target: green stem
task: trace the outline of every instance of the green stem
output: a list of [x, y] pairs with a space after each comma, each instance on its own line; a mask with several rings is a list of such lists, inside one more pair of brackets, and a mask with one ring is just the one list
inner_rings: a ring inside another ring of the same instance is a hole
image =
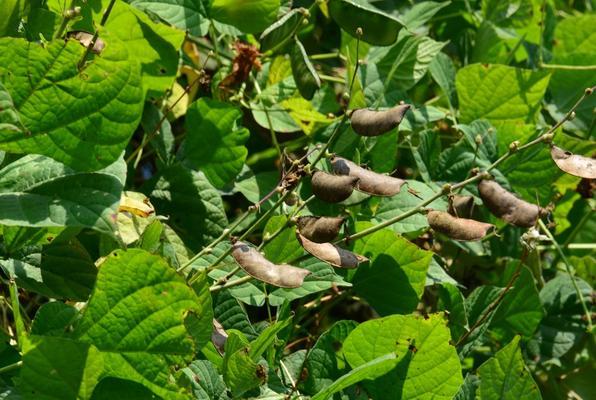
[[26, 331], [24, 323], [21, 314], [20, 309], [20, 305], [18, 297], [18, 288], [14, 279], [10, 279], [8, 283], [9, 284], [9, 288], [13, 318], [14, 319], [17, 337], [17, 341], [19, 350], [22, 350], [23, 341], [26, 335]]
[[338, 77], [322, 74], [318, 74], [321, 80], [337, 83], [345, 85], [346, 81]]
[[23, 364], [23, 361], [18, 361], [18, 362], [8, 365], [1, 367], [0, 368], [0, 374], [1, 374], [15, 370], [21, 368]]
[[215, 292], [231, 287], [241, 285], [248, 282], [253, 279], [253, 277], [249, 275], [248, 275], [241, 278], [219, 285], [214, 285], [210, 287], [210, 292]]
[[566, 271], [569, 276], [571, 280], [582, 307], [585, 314], [588, 325], [588, 332], [592, 332], [592, 325], [591, 314], [587, 306], [586, 302], [574, 276], [573, 275], [571, 266], [561, 247], [556, 240], [550, 231], [546, 226], [542, 220], [538, 220], [538, 223], [541, 229], [544, 233], [550, 240], [559, 254], [565, 265]]
[[54, 36], [55, 39], [62, 37], [67, 26], [69, 21], [73, 18], [67, 16], [67, 11], [73, 9], [75, 5], [76, 1], [77, 0], [71, 0], [71, 2], [69, 6], [66, 10], [63, 11], [63, 18], [60, 26], [56, 32]]
[[340, 58], [341, 56], [338, 52], [335, 52], [331, 53], [326, 53], [310, 55], [309, 58], [312, 60], [324, 60], [329, 59]]
[[548, 64], [540, 63], [538, 67], [546, 69], [567, 70], [577, 70], [581, 71], [590, 70], [596, 70], [596, 65], [572, 65], [552, 64]]
[[[85, 63], [89, 54], [95, 45], [99, 35], [99, 29], [96, 29], [94, 34], [81, 59], [78, 64], [78, 69], [81, 69]], [[115, 3], [115, 0], [111, 0], [103, 14], [99, 26], [103, 27], [107, 21]]]

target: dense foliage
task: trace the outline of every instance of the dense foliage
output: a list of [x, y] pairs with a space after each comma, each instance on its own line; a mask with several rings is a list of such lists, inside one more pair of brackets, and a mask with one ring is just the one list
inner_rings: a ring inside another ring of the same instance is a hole
[[1, 0], [0, 7], [0, 255], [2, 347], [0, 354], [0, 397], [7, 399], [340, 399], [594, 399], [592, 313], [596, 221], [593, 211], [596, 94], [596, 15], [591, 1], [529, 0], [374, 1], [357, 0]]

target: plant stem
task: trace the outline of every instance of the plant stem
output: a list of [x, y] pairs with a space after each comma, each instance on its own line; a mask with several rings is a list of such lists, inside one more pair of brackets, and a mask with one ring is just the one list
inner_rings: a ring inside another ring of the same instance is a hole
[[[96, 29], [94, 34], [81, 59], [78, 64], [78, 69], [81, 69], [85, 63], [89, 54], [95, 45], [99, 35], [99, 29], [100, 28]], [[107, 21], [110, 14], [115, 3], [115, 0], [111, 0], [103, 14], [99, 26], [103, 27]]]
[[18, 361], [18, 362], [11, 364], [10, 364], [6, 366], [0, 367], [0, 374], [15, 370], [21, 368], [23, 364], [23, 361]]
[[15, 322], [15, 325], [17, 337], [17, 343], [19, 350], [22, 350], [22, 342], [26, 335], [26, 331], [25, 327], [20, 311], [20, 305], [18, 297], [18, 288], [14, 279], [10, 279], [8, 283], [14, 322]]
[[577, 70], [581, 71], [590, 70], [596, 70], [596, 65], [572, 65], [552, 64], [548, 64], [540, 63], [538, 67], [546, 69], [567, 70]]
[[566, 271], [569, 276], [571, 280], [582, 307], [585, 314], [588, 326], [588, 333], [592, 332], [592, 326], [591, 314], [587, 306], [586, 302], [576, 281], [573, 275], [571, 266], [561, 247], [556, 240], [550, 231], [546, 226], [542, 220], [538, 220], [538, 223], [541, 229], [544, 233], [550, 240], [559, 254], [565, 265]]
[[321, 80], [337, 83], [345, 85], [346, 81], [338, 77], [322, 74], [318, 74]]
[[241, 285], [248, 282], [253, 279], [253, 277], [249, 275], [237, 279], [220, 285], [214, 285], [209, 288], [210, 292], [215, 292], [231, 287]]
[[70, 4], [67, 9], [63, 11], [63, 18], [60, 26], [56, 32], [54, 36], [55, 39], [62, 37], [67, 26], [69, 21], [73, 18], [67, 16], [67, 11], [73, 9], [75, 4], [76, 0], [71, 0]]
[[324, 60], [329, 59], [340, 58], [341, 56], [338, 52], [335, 52], [331, 53], [326, 53], [310, 55], [309, 58], [312, 60]]

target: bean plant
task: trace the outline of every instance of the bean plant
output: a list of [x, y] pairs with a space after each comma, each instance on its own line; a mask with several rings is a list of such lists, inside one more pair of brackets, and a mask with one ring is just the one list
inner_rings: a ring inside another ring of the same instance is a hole
[[0, 1], [0, 397], [4, 399], [314, 399], [513, 399], [594, 399], [594, 343], [592, 313], [596, 221], [594, 214], [596, 75], [596, 16], [593, 1], [527, 0], [371, 1], [363, 0], [4, 0]]

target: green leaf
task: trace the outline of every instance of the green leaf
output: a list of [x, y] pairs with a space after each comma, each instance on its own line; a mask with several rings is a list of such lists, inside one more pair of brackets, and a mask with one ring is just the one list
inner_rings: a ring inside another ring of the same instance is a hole
[[[0, 128], [0, 149], [16, 153], [34, 153], [47, 155], [73, 168], [84, 171], [97, 170], [114, 162], [122, 153], [139, 121], [143, 105], [143, 92], [141, 86], [140, 69], [123, 43], [110, 35], [104, 39], [111, 44], [80, 73], [77, 66], [85, 50], [81, 45], [71, 40], [51, 42], [44, 47], [21, 39], [0, 38], [0, 46], [4, 49], [0, 56], [0, 81], [9, 92], [24, 128], [24, 133]], [[0, 123], [6, 122], [3, 115]]]
[[24, 399], [47, 400], [61, 400], [68, 399], [89, 398], [94, 387], [99, 380], [103, 366], [102, 354], [92, 345], [68, 339], [56, 337], [30, 336], [24, 347], [23, 365], [20, 376], [18, 387]]
[[260, 50], [262, 53], [267, 52], [273, 52], [278, 49], [282, 48], [289, 38], [298, 30], [307, 14], [307, 10], [303, 8], [297, 8], [291, 10], [281, 18], [266, 29], [260, 37]]
[[438, 310], [444, 310], [448, 311], [449, 327], [454, 341], [457, 341], [468, 329], [468, 320], [466, 306], [462, 293], [455, 285], [449, 284], [442, 284], [439, 294], [439, 301], [437, 307]]
[[[5, 225], [39, 227], [58, 227], [62, 226], [87, 227], [108, 234], [114, 234], [114, 219], [120, 199], [126, 168], [122, 159], [102, 170], [92, 173], [79, 173], [54, 160], [44, 156], [28, 155], [4, 167], [0, 172], [0, 222]], [[29, 179], [21, 179], [25, 175]]]
[[315, 92], [320, 88], [321, 84], [320, 79], [314, 67], [310, 61], [302, 43], [296, 38], [294, 38], [294, 45], [291, 52], [291, 59], [292, 73], [297, 86], [300, 93], [305, 99], [310, 100], [314, 97]]
[[402, 15], [400, 17], [401, 22], [408, 30], [413, 31], [425, 24], [436, 14], [442, 9], [450, 5], [452, 1], [433, 2], [435, 1], [426, 1], [421, 3], [415, 4], [406, 12]]
[[250, 338], [256, 337], [256, 332], [251, 324], [243, 307], [239, 301], [231, 295], [229, 290], [218, 292], [214, 299], [214, 316], [217, 321], [221, 323], [226, 330], [234, 329], [240, 331], [245, 335]]
[[525, 400], [540, 399], [542, 398], [535, 383], [525, 365], [519, 347], [519, 337], [515, 337], [509, 344], [499, 351], [494, 356], [479, 367], [477, 372], [480, 378], [480, 385], [479, 390], [481, 398], [489, 400], [496, 399], [502, 400], [515, 399]]
[[44, 247], [41, 254], [37, 253], [31, 254], [22, 260], [11, 259], [4, 261], [0, 261], [0, 265], [7, 274], [17, 280], [18, 285], [28, 290], [42, 294], [49, 297], [82, 301], [86, 301], [94, 285], [97, 271], [92, 259], [87, 252], [74, 238], [71, 242], [60, 242]]
[[331, 385], [335, 379], [339, 378], [341, 371], [346, 369], [342, 348], [342, 344], [350, 333], [358, 324], [353, 321], [344, 320], [337, 322], [321, 334], [314, 346], [309, 350], [303, 367], [308, 371], [308, 375], [301, 385], [303, 391], [307, 393], [316, 393], [323, 390]]
[[45, 304], [40, 307], [36, 314], [31, 327], [31, 335], [56, 336], [63, 336], [67, 328], [71, 325], [78, 314], [78, 310], [74, 307], [58, 301], [54, 301]]
[[401, 28], [402, 24], [394, 17], [374, 7], [364, 0], [330, 0], [328, 3], [329, 14], [338, 25], [346, 32], [355, 38], [359, 37], [356, 32], [359, 27], [362, 31], [361, 40], [374, 45], [383, 46], [387, 46], [394, 43]]
[[271, 235], [280, 229], [284, 228], [278, 236], [266, 244], [263, 248], [267, 259], [274, 263], [281, 263], [290, 261], [296, 259], [304, 254], [304, 251], [300, 244], [296, 238], [296, 228], [291, 224], [285, 227], [288, 222], [287, 216], [275, 216], [270, 218], [265, 227], [264, 231], [264, 235]]
[[460, 122], [469, 123], [477, 119], [484, 118], [492, 122], [496, 122], [516, 120], [530, 123], [535, 122], [540, 110], [540, 103], [544, 95], [549, 82], [550, 74], [544, 71], [532, 71], [501, 65], [491, 65], [473, 64], [460, 69], [456, 76], [456, 86], [459, 99], [460, 113]]
[[[408, 211], [424, 200], [428, 199], [436, 193], [435, 189], [421, 182], [412, 180], [407, 180], [407, 185], [403, 186], [401, 192], [394, 196], [381, 198], [375, 211], [372, 217], [374, 222], [382, 222]], [[428, 227], [428, 222], [424, 215], [416, 214], [391, 225], [389, 228], [398, 233], [416, 236]], [[441, 199], [437, 199], [431, 203], [428, 207], [436, 210], [446, 210], [447, 204], [445, 200]], [[414, 191], [416, 195], [412, 194], [408, 189]]]
[[132, 0], [131, 5], [145, 11], [155, 14], [172, 25], [184, 31], [188, 31], [191, 35], [199, 37], [206, 35], [208, 31], [209, 21], [206, 16], [205, 2], [202, 0]]
[[431, 75], [443, 91], [449, 105], [453, 111], [458, 106], [456, 89], [455, 85], [456, 69], [452, 61], [446, 53], [438, 53], [429, 65], [429, 71]]
[[192, 356], [196, 348], [183, 323], [188, 312], [200, 315], [205, 311], [205, 307], [185, 282], [163, 259], [138, 249], [131, 249], [127, 251], [114, 251], [101, 265], [95, 289], [84, 313], [73, 334], [81, 342], [91, 344], [103, 353], [105, 366], [104, 376], [120, 377], [142, 383], [159, 396], [169, 398], [180, 398], [179, 389], [170, 382], [169, 366], [174, 360]]
[[[566, 274], [561, 274], [547, 283], [540, 292], [540, 299], [545, 311], [545, 316], [541, 322], [537, 333], [529, 344], [530, 351], [546, 360], [561, 357], [568, 352], [586, 336], [587, 323], [583, 320], [584, 314], [581, 304], [571, 278]], [[574, 278], [585, 300], [589, 302], [589, 298], [592, 294], [592, 288], [585, 282], [578, 278]]]
[[[525, 266], [519, 266], [520, 270], [520, 275], [515, 282], [513, 287], [506, 295], [493, 316], [491, 324], [491, 329], [495, 329], [503, 333], [505, 337], [510, 339], [516, 334], [529, 338], [535, 331], [543, 316], [543, 311], [539, 296], [532, 273]], [[502, 282], [507, 282], [518, 267], [515, 263], [510, 263], [502, 276]]]
[[445, 43], [435, 41], [426, 36], [416, 36], [405, 31], [400, 34], [397, 42], [392, 47], [374, 47], [370, 49], [368, 56], [368, 62], [362, 66], [360, 73], [365, 87], [364, 92], [368, 103], [376, 105], [384, 104], [393, 106], [396, 102], [385, 100], [385, 98], [394, 96], [394, 92], [404, 92], [414, 86], [426, 73], [431, 62], [445, 45]]
[[109, 377], [101, 380], [96, 386], [91, 397], [91, 400], [112, 400], [116, 398], [125, 398], [128, 400], [136, 400], [157, 399], [159, 398], [144, 386], [136, 382], [124, 379], [114, 378]]
[[0, 5], [0, 14], [4, 16], [0, 22], [0, 37], [5, 36], [17, 36], [17, 32], [18, 28], [20, 22], [21, 12], [25, 4], [24, 0], [4, 0]]
[[215, 187], [220, 188], [233, 180], [241, 170], [248, 152], [244, 144], [249, 136], [249, 130], [238, 127], [238, 120], [243, 116], [240, 109], [229, 104], [206, 98], [201, 98], [188, 108], [185, 125], [187, 134], [179, 152], [179, 156], [184, 164], [193, 169], [200, 169]]
[[[105, 30], [120, 40], [125, 44], [130, 53], [131, 58], [137, 60], [141, 66], [143, 88], [147, 91], [148, 96], [154, 98], [160, 98], [171, 88], [177, 75], [179, 54], [178, 53], [184, 39], [184, 32], [170, 27], [166, 25], [153, 22], [145, 13], [136, 9], [123, 1], [116, 1], [114, 6], [105, 25]], [[82, 3], [83, 11], [93, 10], [92, 16], [94, 25], [99, 23], [110, 0], [92, 0], [87, 3]], [[84, 20], [73, 26], [77, 28], [82, 28], [93, 33], [94, 29], [89, 20]]]
[[276, 20], [280, 4], [280, 0], [245, 0], [241, 2], [233, 0], [212, 0], [209, 13], [210, 17], [220, 22], [234, 26], [242, 31], [246, 33], [256, 33], [264, 30]]
[[203, 173], [189, 170], [178, 164], [175, 164], [161, 171], [161, 174], [147, 184], [147, 193], [150, 193], [151, 200], [159, 214], [170, 216], [170, 225], [180, 234], [182, 239], [187, 246], [194, 249], [209, 242], [217, 237], [227, 225], [227, 218], [223, 208], [223, 203], [220, 195], [217, 191], [207, 180]]
[[311, 398], [314, 400], [325, 400], [331, 397], [335, 393], [363, 380], [370, 380], [378, 378], [386, 374], [395, 368], [398, 364], [398, 360], [395, 353], [389, 353], [359, 366], [341, 377]]
[[400, 399], [404, 400], [418, 398], [452, 398], [463, 381], [460, 362], [454, 347], [450, 343], [451, 338], [443, 314], [432, 314], [427, 317], [411, 315], [404, 316], [395, 315], [368, 321], [362, 323], [352, 331], [344, 343], [344, 354], [349, 364], [355, 369], [383, 355], [394, 353], [399, 361], [396, 369], [365, 386], [374, 399]]
[[287, 327], [291, 325], [293, 319], [289, 318], [282, 321], [278, 321], [273, 324], [269, 326], [259, 333], [258, 337], [250, 343], [248, 355], [253, 359], [256, 363], [260, 358], [266, 351], [270, 349], [276, 339], [276, 335], [282, 330]]
[[266, 375], [262, 365], [258, 364], [249, 354], [248, 342], [244, 336], [238, 331], [230, 330], [226, 341], [223, 364], [223, 379], [236, 397], [241, 395], [251, 389], [257, 387], [265, 381]]
[[194, 397], [197, 399], [225, 400], [229, 398], [226, 392], [226, 387], [214, 364], [206, 360], [195, 360], [187, 367], [182, 370], [184, 374], [188, 377], [192, 385]]
[[[394, 313], [410, 313], [415, 309], [424, 290], [426, 275], [432, 256], [432, 252], [422, 250], [412, 243], [391, 231], [384, 229], [356, 241], [353, 248], [355, 253], [368, 257], [370, 263], [359, 266], [352, 281], [355, 291], [361, 296], [381, 315], [386, 315]], [[357, 232], [371, 225], [370, 224], [357, 224]]]

